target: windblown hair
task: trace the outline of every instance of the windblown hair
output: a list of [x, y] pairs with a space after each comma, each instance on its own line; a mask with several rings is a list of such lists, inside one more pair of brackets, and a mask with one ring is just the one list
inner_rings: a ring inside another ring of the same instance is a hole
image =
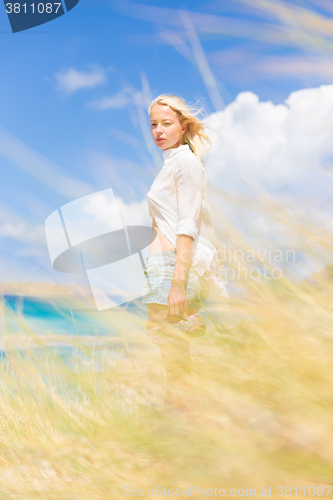
[[[192, 107], [181, 98], [179, 96], [171, 95], [161, 94], [152, 101], [149, 107], [148, 111], [149, 117], [152, 109], [157, 104], [166, 105], [176, 112], [178, 116], [181, 125], [186, 124], [186, 130], [183, 136], [183, 144], [188, 144], [193, 153], [198, 157], [204, 165], [202, 158], [208, 151], [212, 144], [210, 137], [204, 132], [204, 119], [200, 120], [196, 115], [201, 114], [204, 118], [205, 112], [203, 108], [198, 108]], [[205, 128], [210, 128], [206, 124]]]

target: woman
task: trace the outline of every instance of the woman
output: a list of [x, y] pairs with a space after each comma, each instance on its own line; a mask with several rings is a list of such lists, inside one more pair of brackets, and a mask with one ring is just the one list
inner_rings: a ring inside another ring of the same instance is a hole
[[[146, 278], [143, 293], [143, 303], [147, 304], [150, 323], [157, 320], [166, 320], [174, 322], [197, 313], [208, 296], [210, 285], [217, 285], [223, 296], [228, 297], [225, 285], [223, 265], [218, 257], [217, 242], [210, 211], [206, 196], [207, 179], [202, 157], [211, 144], [209, 137], [205, 134], [203, 124], [195, 114], [199, 111], [190, 109], [184, 100], [177, 96], [161, 95], [152, 101], [149, 110], [152, 137], [157, 147], [162, 150], [164, 164], [147, 194], [149, 211], [157, 236], [150, 242], [149, 251], [145, 269]], [[184, 397], [184, 393], [195, 394], [191, 384], [190, 338], [176, 337], [171, 343], [159, 346], [167, 375], [166, 405], [179, 403], [179, 397]]]

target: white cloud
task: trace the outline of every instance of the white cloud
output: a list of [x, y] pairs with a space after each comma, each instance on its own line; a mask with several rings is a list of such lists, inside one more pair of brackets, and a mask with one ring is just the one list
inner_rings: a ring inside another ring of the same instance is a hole
[[117, 109], [125, 107], [130, 100], [129, 96], [122, 90], [115, 94], [116, 95], [106, 97], [89, 102], [89, 106], [99, 110], [113, 109]]
[[152, 226], [152, 220], [148, 212], [148, 208], [147, 199], [145, 198], [140, 202], [133, 202], [129, 204], [125, 203], [122, 198], [116, 196], [117, 205], [120, 212], [124, 225], [133, 226]]
[[17, 222], [5, 222], [0, 225], [0, 237], [7, 238], [11, 238], [18, 241], [28, 243], [32, 243], [41, 245], [45, 245], [45, 230], [43, 225], [38, 225], [34, 226], [30, 224], [25, 221]]
[[62, 91], [68, 94], [71, 94], [81, 89], [86, 88], [90, 88], [95, 87], [105, 82], [106, 78], [104, 70], [98, 66], [94, 66], [89, 72], [79, 71], [72, 67], [66, 70], [62, 70], [58, 72], [55, 76], [58, 86], [58, 90]]
[[240, 93], [235, 100], [223, 110], [209, 116], [208, 124], [215, 128], [220, 134], [219, 140], [213, 145], [207, 158], [207, 171], [224, 189], [233, 189], [237, 191], [241, 189], [242, 180], [254, 186], [260, 184], [270, 191], [276, 193], [286, 191], [298, 195], [310, 194], [327, 197], [331, 177], [323, 168], [328, 165], [328, 160], [333, 157], [332, 129], [333, 125], [333, 84], [317, 88], [294, 91], [284, 103], [276, 105], [271, 102], [260, 102], [258, 96], [251, 92]]
[[[61, 207], [61, 211], [70, 241], [73, 246], [103, 234], [123, 229], [124, 225], [145, 225], [145, 221], [149, 218], [147, 203], [144, 199], [140, 203], [134, 202], [126, 205], [121, 197], [114, 195], [112, 188], [107, 189], [75, 200]], [[53, 245], [57, 245], [59, 238], [59, 218], [54, 219], [53, 213], [46, 224], [48, 239], [50, 244], [50, 237], [53, 241]]]

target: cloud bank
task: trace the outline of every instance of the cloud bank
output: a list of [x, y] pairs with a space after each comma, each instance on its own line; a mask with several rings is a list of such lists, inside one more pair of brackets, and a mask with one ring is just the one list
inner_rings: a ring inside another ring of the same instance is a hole
[[[258, 96], [251, 92], [240, 93], [235, 100], [223, 110], [210, 115], [208, 125], [217, 130], [219, 137], [211, 149], [206, 161], [208, 170], [213, 178], [227, 189], [242, 190], [242, 181], [260, 185], [274, 193], [289, 192], [295, 196], [312, 195], [324, 197], [331, 195], [333, 167], [331, 161], [333, 157], [332, 131], [333, 127], [333, 84], [316, 88], [301, 90], [291, 93], [285, 103], [276, 105], [271, 102], [260, 102]], [[208, 133], [212, 138], [216, 139], [216, 134]]]

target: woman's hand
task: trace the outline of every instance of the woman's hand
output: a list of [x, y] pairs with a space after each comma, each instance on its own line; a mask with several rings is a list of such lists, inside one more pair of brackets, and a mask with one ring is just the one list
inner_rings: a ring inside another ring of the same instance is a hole
[[187, 305], [187, 301], [185, 287], [184, 282], [179, 282], [173, 281], [168, 297], [168, 314], [171, 320], [175, 320], [175, 321], [179, 320], [179, 315], [186, 317], [188, 316]]

